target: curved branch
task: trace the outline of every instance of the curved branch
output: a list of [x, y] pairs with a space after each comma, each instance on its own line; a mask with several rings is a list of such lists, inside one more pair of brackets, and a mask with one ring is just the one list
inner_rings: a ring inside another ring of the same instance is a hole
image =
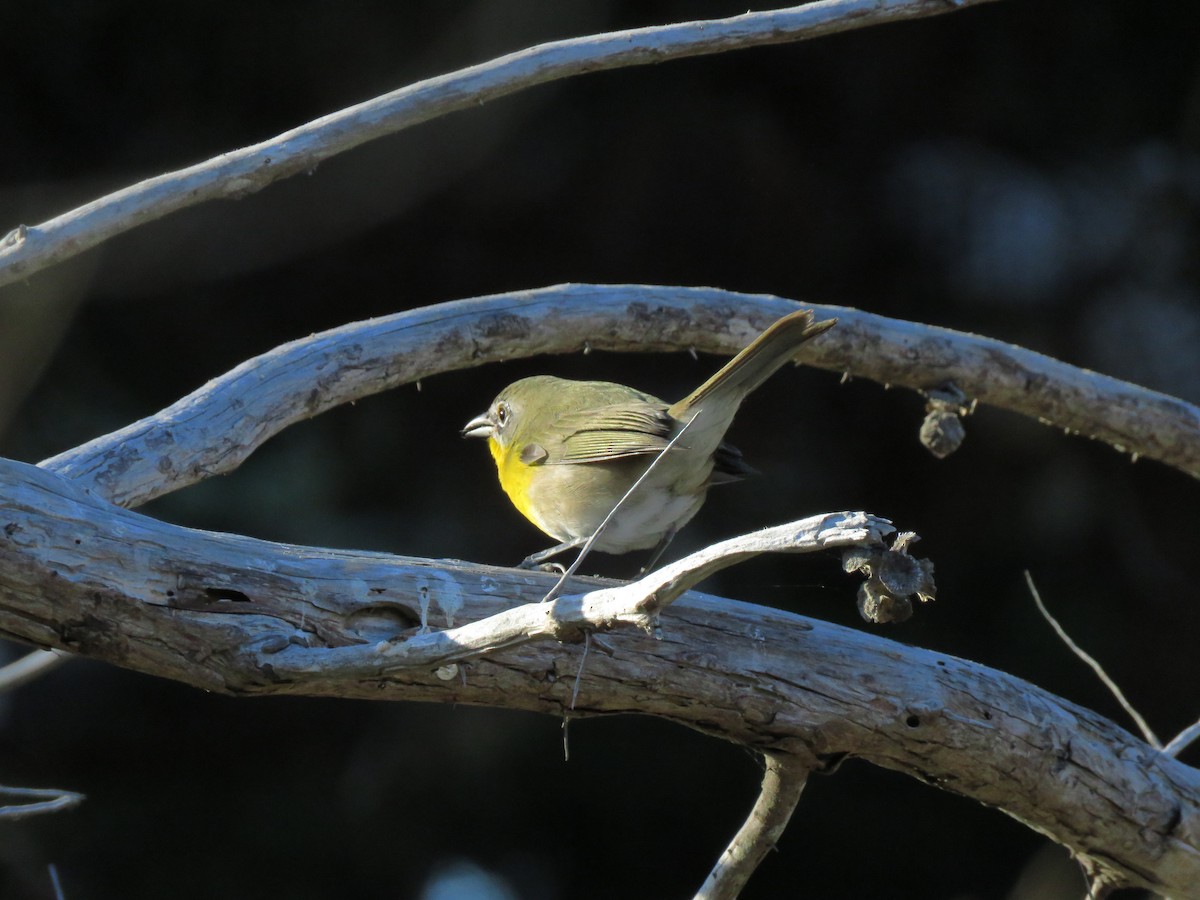
[[752, 874], [770, 850], [774, 849], [798, 804], [809, 773], [806, 768], [769, 755], [765, 759], [765, 769], [759, 794], [748, 818], [722, 854], [700, 890], [695, 896], [696, 900], [736, 900]]
[[[343, 403], [436, 374], [502, 360], [592, 348], [616, 351], [696, 350], [728, 354], [736, 352], [774, 320], [798, 307], [791, 300], [712, 289], [634, 285], [566, 285], [446, 303], [344, 326], [283, 345], [242, 364], [159, 413], [41, 463], [119, 505], [132, 506], [238, 466], [263, 442], [289, 425]], [[821, 368], [921, 390], [950, 381], [980, 401], [1104, 441], [1122, 450], [1160, 461], [1200, 478], [1200, 408], [1169, 396], [1079, 368], [1000, 341], [838, 307], [817, 306], [818, 316], [839, 318], [839, 325], [802, 349], [799, 359]]]
[[[689, 593], [663, 611], [655, 638], [629, 627], [606, 635], [604, 651], [590, 654], [578, 697], [571, 705], [579, 648], [549, 640], [527, 641], [452, 667], [360, 671], [361, 651], [417, 640], [425, 625], [467, 624], [541, 598], [555, 579], [550, 574], [290, 546], [179, 528], [104, 503], [74, 484], [37, 467], [2, 460], [0, 467], [0, 630], [8, 635], [230, 694], [295, 694], [479, 704], [578, 716], [636, 712], [661, 717], [801, 765], [830, 764], [849, 754], [994, 806], [1075, 851], [1112, 884], [1132, 884], [1180, 898], [1200, 896], [1200, 772], [1150, 747], [1110, 721], [1011, 676], [966, 661], [776, 610]], [[577, 578], [568, 589], [581, 594], [609, 584]], [[309, 673], [299, 672], [301, 660], [321, 660]]]
[[20, 798], [24, 803], [0, 805], [0, 820], [10, 821], [62, 810], [77, 806], [85, 799], [85, 795], [75, 792], [56, 789], [27, 788], [0, 786], [0, 798], [7, 797]]
[[541, 84], [582, 74], [765, 45], [793, 42], [873, 25], [946, 13], [989, 0], [824, 0], [787, 9], [749, 13], [731, 18], [642, 28], [547, 43], [449, 74], [432, 78], [322, 117], [263, 142], [226, 153], [205, 162], [140, 182], [33, 227], [19, 226], [0, 241], [0, 287], [80, 253], [116, 235], [176, 211], [214, 199], [240, 198], [279, 180], [314, 169], [321, 161], [377, 138]]

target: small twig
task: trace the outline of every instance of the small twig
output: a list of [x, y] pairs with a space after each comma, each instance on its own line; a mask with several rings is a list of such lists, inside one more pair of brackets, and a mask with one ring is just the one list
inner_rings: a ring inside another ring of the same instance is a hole
[[63, 790], [51, 789], [24, 788], [0, 786], [0, 797], [7, 796], [21, 798], [29, 798], [32, 802], [0, 806], [0, 820], [14, 820], [57, 811], [73, 807], [81, 803], [85, 798], [84, 794]]
[[1200, 739], [1200, 721], [1197, 721], [1180, 733], [1174, 738], [1163, 748], [1163, 752], [1171, 756], [1176, 757], [1184, 750], [1198, 739]]
[[786, 764], [777, 757], [768, 755], [759, 795], [748, 817], [727, 847], [695, 896], [695, 900], [735, 900], [757, 867], [778, 842], [799, 801], [808, 776], [808, 769]]
[[1028, 588], [1040, 612], [1059, 637], [1073, 653], [1090, 667], [1136, 724], [1147, 742], [1158, 750], [1164, 747], [1146, 721], [1128, 700], [1115, 682], [1107, 674], [1098, 661], [1097, 661], [1072, 640], [1060, 624], [1049, 612], [1042, 600], [1029, 571], [1024, 572]]
[[582, 676], [588, 653], [590, 642], [590, 632], [584, 632], [584, 645], [574, 683], [569, 706], [570, 710], [575, 709], [581, 683]]
[[65, 900], [65, 895], [62, 888], [56, 865], [51, 862], [48, 866], [48, 871], [49, 875], [56, 900]]
[[71, 658], [71, 654], [57, 650], [36, 650], [25, 655], [19, 659], [0, 668], [0, 693], [12, 690], [42, 675]]
[[659, 463], [674, 446], [697, 418], [698, 414], [687, 421], [680, 430], [654, 458], [643, 472], [612, 508], [582, 547], [574, 561], [562, 574], [558, 581], [544, 597], [543, 602], [550, 602], [559, 595], [567, 580], [575, 575], [583, 561], [601, 535], [607, 528], [617, 512], [644, 482]]
[[[1078, 860], [1081, 872], [1087, 889], [1083, 900], [1106, 900], [1119, 885], [1112, 884], [1103, 869], [1095, 864], [1092, 860], [1084, 858]], [[1172, 900], [1169, 897], [1163, 900]]]
[[584, 631], [584, 645], [575, 678], [568, 708], [563, 713], [563, 740], [564, 762], [569, 761], [569, 730], [570, 714], [575, 708], [581, 684], [581, 680], [585, 665], [591, 641], [591, 631]]

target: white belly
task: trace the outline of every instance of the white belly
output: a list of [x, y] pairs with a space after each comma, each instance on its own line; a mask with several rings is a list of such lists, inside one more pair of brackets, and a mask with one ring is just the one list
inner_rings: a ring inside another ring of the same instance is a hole
[[668, 494], [659, 489], [642, 485], [622, 506], [596, 542], [595, 548], [603, 552], [620, 553], [654, 547], [667, 533], [679, 530], [696, 514], [703, 502], [704, 496], [681, 496]]
[[[611, 510], [613, 502], [624, 494], [646, 467], [646, 461], [637, 458], [622, 466], [545, 466], [530, 490], [536, 492], [537, 526], [560, 542], [589, 538]], [[655, 471], [624, 501], [595, 544], [597, 551], [617, 554], [654, 547], [668, 533], [682, 528], [702, 506], [706, 495], [706, 486], [697, 488], [694, 483], [682, 487], [679, 494], [667, 487], [672, 475]], [[702, 484], [707, 475], [705, 470], [699, 479]], [[596, 498], [615, 498], [601, 502]]]

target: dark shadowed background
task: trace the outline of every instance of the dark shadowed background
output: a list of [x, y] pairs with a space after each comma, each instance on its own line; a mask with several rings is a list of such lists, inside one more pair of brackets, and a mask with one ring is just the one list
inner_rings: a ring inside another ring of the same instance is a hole
[[[322, 328], [444, 300], [573, 280], [708, 285], [828, 303], [985, 334], [1199, 401], [1200, 5], [1161, 0], [1011, 0], [968, 12], [798, 44], [571, 79], [436, 121], [369, 145], [241, 201], [216, 203], [171, 216], [0, 293], [0, 454], [33, 462], [155, 411], [249, 357]], [[558, 720], [493, 710], [300, 699], [234, 700], [96, 664], [77, 661], [0, 700], [0, 783], [70, 788], [89, 795], [79, 811], [0, 827], [0, 898], [49, 898], [48, 863], [57, 865], [67, 898], [578, 898], [690, 896], [754, 799], [757, 763], [737, 748], [649, 719], [577, 721], [565, 764]], [[939, 463], [916, 444], [923, 403], [913, 394], [814, 370], [785, 370], [748, 402], [731, 435], [763, 476], [715, 493], [672, 551], [819, 511], [863, 507], [919, 531], [938, 568], [939, 602], [885, 635], [996, 666], [1122, 721], [1117, 705], [1039, 619], [1020, 575], [1031, 568], [1049, 605], [1166, 737], [1198, 716], [1195, 481], [993, 409], [973, 416], [962, 451]], [[738, 3], [375, 2], [289, 4], [55, 0], [10, 9], [0, 33], [0, 230], [44, 219], [134, 181], [207, 158], [396, 87], [557, 37], [745, 11]], [[623, 380], [675, 400], [708, 376], [720, 360], [592, 354], [499, 365], [431, 379], [288, 429], [236, 471], [145, 507], [170, 522], [288, 541], [510, 564], [545, 544], [502, 497], [484, 447], [460, 441], [456, 430], [511, 379], [534, 372]], [[790, 829], [745, 894], [746, 898], [1019, 898], [1079, 896], [1083, 886], [1065, 853], [1002, 814], [858, 762], [812, 782]], [[852, 583], [829, 558], [779, 558], [741, 566], [706, 585], [712, 592], [861, 626]], [[596, 557], [596, 570], [626, 574], [638, 561]]]

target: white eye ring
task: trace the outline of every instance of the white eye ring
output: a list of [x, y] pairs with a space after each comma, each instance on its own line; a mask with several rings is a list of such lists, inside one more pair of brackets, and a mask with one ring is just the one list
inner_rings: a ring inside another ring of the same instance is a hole
[[508, 404], [503, 402], [498, 404], [496, 410], [496, 419], [499, 426], [503, 427], [508, 421], [510, 411]]

